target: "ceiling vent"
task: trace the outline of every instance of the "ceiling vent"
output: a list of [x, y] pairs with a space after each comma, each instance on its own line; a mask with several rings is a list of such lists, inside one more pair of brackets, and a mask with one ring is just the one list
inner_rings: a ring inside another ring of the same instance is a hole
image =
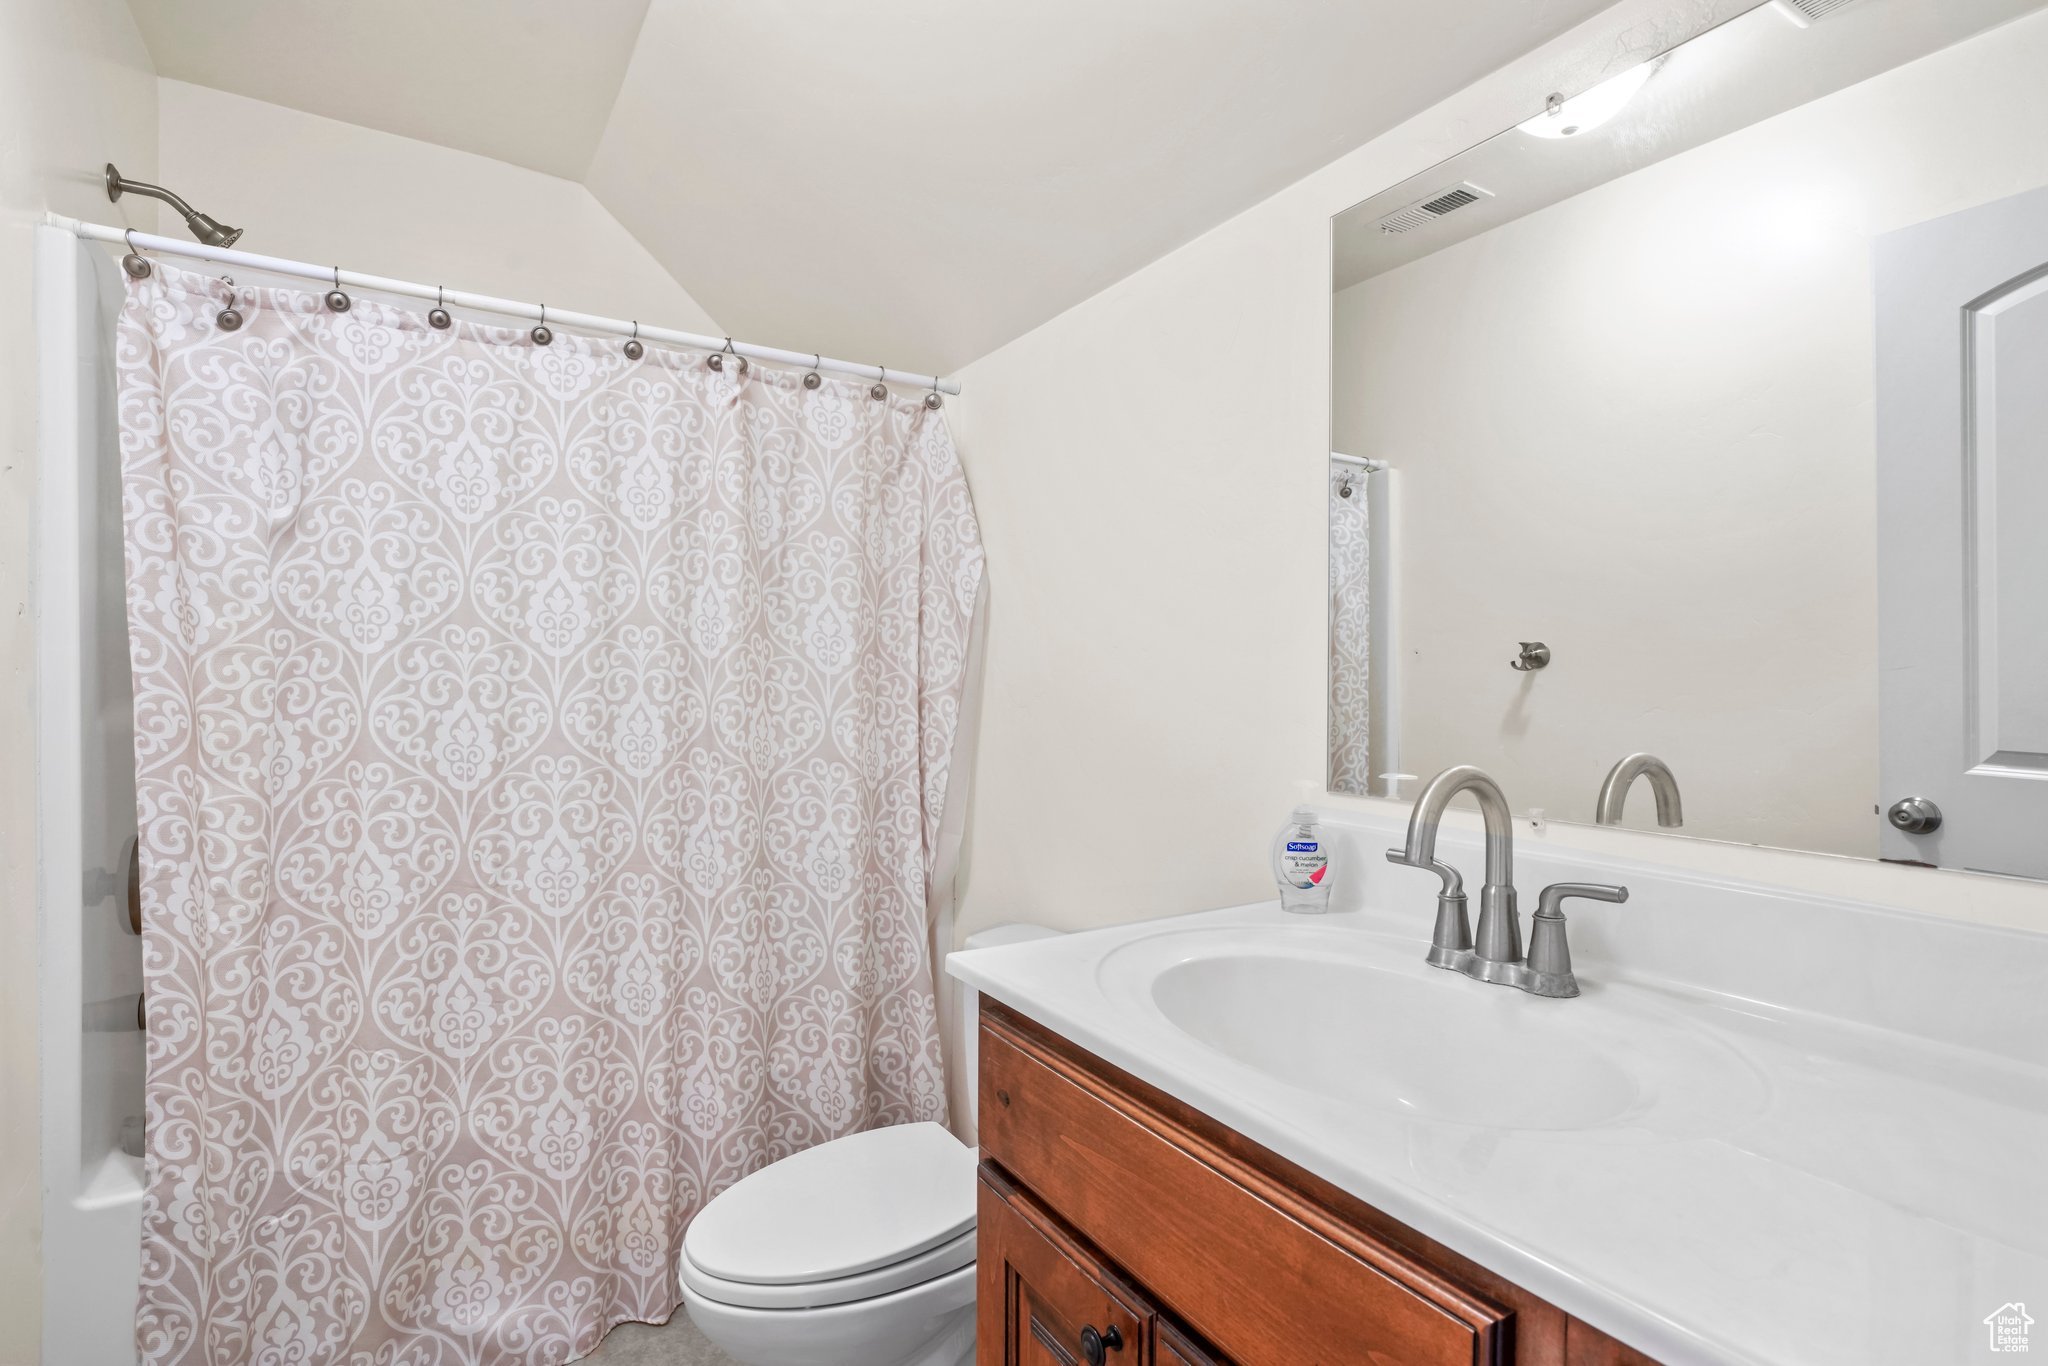
[[1855, 0], [1774, 0], [1774, 4], [1781, 14], [1796, 25], [1803, 28], [1848, 6]]
[[[1381, 233], [1404, 233], [1434, 221], [1483, 199], [1493, 197], [1492, 193], [1470, 182], [1462, 182], [1384, 216], [1376, 225]], [[1817, 4], [1827, 0], [1815, 0]]]

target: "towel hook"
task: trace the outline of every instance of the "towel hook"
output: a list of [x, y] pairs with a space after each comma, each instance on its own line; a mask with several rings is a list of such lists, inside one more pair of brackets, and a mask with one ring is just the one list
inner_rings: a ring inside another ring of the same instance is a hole
[[131, 227], [124, 232], [129, 251], [122, 261], [123, 268], [130, 277], [138, 280], [148, 277], [152, 271], [151, 263], [142, 254], [133, 241], [134, 231]]
[[822, 385], [822, 378], [820, 370], [822, 358], [820, 353], [814, 353], [814, 364], [810, 371], [805, 374], [802, 381], [805, 390], [816, 390]]
[[540, 321], [531, 331], [529, 335], [533, 343], [538, 346], [546, 346], [550, 345], [555, 336], [546, 323], [546, 310], [544, 302], [540, 306]]
[[341, 287], [339, 277], [339, 267], [335, 265], [332, 269], [333, 275], [333, 286], [324, 299], [326, 306], [332, 311], [338, 313], [347, 313], [352, 306], [352, 299]]
[[632, 324], [632, 336], [623, 344], [623, 352], [627, 359], [637, 361], [643, 357], [645, 349], [643, 344], [638, 339], [638, 323], [635, 319]]
[[429, 325], [437, 330], [448, 330], [452, 324], [452, 317], [445, 308], [445, 289], [437, 284], [436, 306], [427, 313]]

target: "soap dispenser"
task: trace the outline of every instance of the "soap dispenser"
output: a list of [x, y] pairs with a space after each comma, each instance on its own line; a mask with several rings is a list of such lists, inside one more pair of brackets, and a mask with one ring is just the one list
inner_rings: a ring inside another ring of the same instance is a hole
[[1301, 806], [1296, 808], [1273, 842], [1272, 860], [1282, 908], [1294, 913], [1319, 914], [1329, 910], [1330, 891], [1328, 846], [1321, 834], [1316, 813], [1311, 807]]

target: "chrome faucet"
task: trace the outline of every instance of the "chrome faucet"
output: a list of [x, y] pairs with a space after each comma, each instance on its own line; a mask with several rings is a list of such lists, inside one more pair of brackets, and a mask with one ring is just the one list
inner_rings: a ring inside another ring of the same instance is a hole
[[[1447, 871], [1434, 854], [1442, 814], [1453, 797], [1470, 790], [1481, 809], [1485, 832], [1485, 882], [1481, 891], [1477, 939], [1465, 941], [1468, 950], [1458, 962], [1438, 961], [1457, 952], [1453, 943], [1444, 936], [1444, 893], [1439, 897], [1438, 935], [1434, 937], [1429, 960], [1439, 966], [1452, 967], [1482, 981], [1504, 982], [1522, 958], [1512, 867], [1513, 847], [1512, 818], [1503, 792], [1491, 777], [1472, 765], [1460, 765], [1444, 770], [1429, 782], [1412, 809], [1404, 850], [1388, 850], [1391, 862], [1438, 872], [1440, 877]], [[1462, 891], [1446, 880], [1445, 894]]]
[[1647, 777], [1654, 793], [1658, 826], [1666, 828], [1680, 827], [1684, 821], [1678, 785], [1670, 767], [1656, 756], [1643, 751], [1624, 756], [1608, 773], [1599, 792], [1596, 809], [1596, 824], [1619, 825], [1628, 791], [1637, 777]]
[[[1484, 982], [1514, 986], [1542, 997], [1572, 997], [1580, 993], [1572, 970], [1560, 903], [1569, 896], [1620, 902], [1627, 900], [1627, 888], [1563, 882], [1544, 889], [1533, 921], [1527, 961], [1522, 954], [1513, 875], [1512, 820], [1503, 791], [1491, 777], [1472, 765], [1448, 768], [1431, 780], [1413, 806], [1404, 848], [1387, 850], [1389, 862], [1433, 872], [1440, 877], [1436, 922], [1426, 960], [1434, 966], [1456, 971]], [[1479, 805], [1484, 825], [1486, 870], [1476, 942], [1468, 927], [1461, 874], [1435, 857], [1435, 846], [1443, 813], [1454, 796], [1469, 790]]]

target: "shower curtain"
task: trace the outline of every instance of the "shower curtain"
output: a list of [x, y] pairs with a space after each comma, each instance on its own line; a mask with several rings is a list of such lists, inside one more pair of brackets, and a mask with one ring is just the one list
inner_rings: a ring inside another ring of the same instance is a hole
[[1327, 491], [1329, 539], [1329, 681], [1328, 786], [1334, 792], [1364, 795], [1370, 793], [1370, 642], [1371, 620], [1370, 567], [1371, 528], [1366, 474], [1331, 463]]
[[867, 1126], [944, 1117], [926, 917], [983, 558], [966, 484], [941, 414], [860, 386], [656, 351], [630, 362], [617, 344], [464, 323], [437, 332], [417, 313], [364, 300], [335, 313], [315, 293], [251, 288], [163, 266], [132, 286], [119, 337], [123, 473], [147, 974], [147, 1162], [138, 1347], [146, 1363], [548, 1364], [588, 1352], [611, 1324], [671, 1314], [681, 1231], [704, 1199], [770, 1159]]

